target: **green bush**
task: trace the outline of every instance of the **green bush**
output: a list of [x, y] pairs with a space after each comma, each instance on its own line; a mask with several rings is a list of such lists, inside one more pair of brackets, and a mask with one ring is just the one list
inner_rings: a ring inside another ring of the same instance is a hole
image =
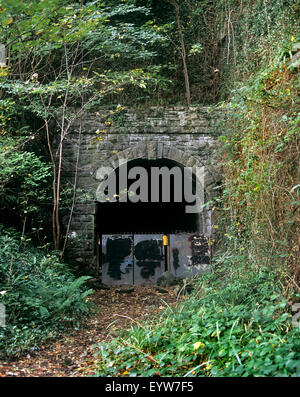
[[93, 291], [87, 289], [84, 285], [89, 276], [75, 278], [67, 268], [65, 264], [61, 263], [57, 255], [49, 254], [32, 246], [27, 242], [16, 232], [12, 229], [4, 229], [0, 224], [0, 302], [4, 304], [6, 309], [6, 328], [0, 328], [0, 355], [17, 355], [29, 349], [35, 349], [38, 345], [66, 327], [78, 325], [82, 317], [88, 313], [88, 303], [87, 296]]
[[159, 316], [140, 326], [135, 326], [108, 345], [100, 344], [96, 346], [99, 363], [97, 375], [106, 376], [151, 376], [155, 375], [166, 376], [300, 376], [300, 328], [291, 326], [291, 315], [286, 300], [282, 295], [275, 271], [271, 272], [263, 267], [257, 268], [249, 265], [242, 255], [238, 258], [222, 258], [222, 266], [215, 266], [212, 273], [199, 277], [195, 286], [195, 291], [174, 309], [168, 307]]

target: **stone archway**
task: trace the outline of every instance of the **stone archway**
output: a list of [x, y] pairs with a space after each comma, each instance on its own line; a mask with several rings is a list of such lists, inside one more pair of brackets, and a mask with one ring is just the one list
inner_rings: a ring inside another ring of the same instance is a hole
[[[216, 148], [218, 144], [216, 137], [217, 133], [216, 123], [222, 114], [208, 108], [183, 108], [171, 107], [169, 108], [151, 108], [146, 111], [127, 109], [122, 125], [112, 122], [109, 128], [97, 113], [89, 114], [78, 124], [74, 123], [64, 144], [65, 159], [63, 172], [65, 180], [72, 184], [76, 179], [77, 187], [83, 194], [79, 195], [72, 210], [72, 221], [70, 225], [68, 244], [66, 248], [66, 259], [70, 262], [92, 265], [95, 261], [96, 233], [95, 216], [97, 205], [94, 195], [103, 180], [99, 171], [100, 167], [109, 167], [114, 170], [119, 166], [119, 160], [134, 161], [135, 159], [154, 160], [164, 159], [177, 162], [184, 167], [205, 167], [205, 185], [208, 201], [215, 192], [214, 188], [221, 178], [221, 171], [218, 163], [215, 158]], [[106, 134], [99, 136], [96, 132], [105, 130]], [[67, 225], [68, 215], [66, 211], [64, 224]], [[211, 226], [211, 220], [207, 220], [206, 224]], [[210, 234], [209, 227], [206, 234]]]
[[[103, 283], [111, 285], [128, 284], [146, 284], [154, 282], [167, 270], [177, 277], [185, 277], [193, 275], [208, 269], [210, 261], [210, 250], [209, 241], [211, 221], [208, 210], [201, 211], [197, 209], [194, 203], [186, 199], [187, 183], [193, 192], [194, 187], [194, 200], [196, 201], [198, 191], [195, 187], [197, 179], [191, 172], [186, 173], [186, 168], [177, 161], [164, 158], [150, 158], [146, 151], [138, 158], [128, 161], [128, 151], [124, 160], [122, 152], [118, 158], [119, 168], [102, 167], [97, 170], [99, 184], [96, 196], [99, 202], [97, 206], [96, 227], [100, 242], [100, 255]], [[124, 173], [120, 169], [125, 166], [126, 183], [122, 183], [122, 188], [126, 187], [126, 192], [121, 201], [120, 181], [117, 187], [118, 176], [124, 177]], [[137, 184], [140, 190], [139, 194], [134, 193], [134, 201], [130, 200], [132, 189], [128, 179], [134, 179], [133, 184]], [[159, 177], [159, 182], [155, 184], [152, 173], [153, 168]], [[156, 187], [155, 193], [157, 200], [152, 201], [154, 183]], [[167, 238], [168, 243], [163, 247], [163, 235]], [[176, 186], [178, 181], [181, 189], [180, 193]], [[186, 207], [195, 209], [191, 214]], [[177, 150], [177, 159], [182, 154]], [[141, 193], [147, 191], [147, 198]], [[129, 175], [134, 170], [133, 176]], [[134, 180], [138, 174], [138, 180]], [[113, 186], [115, 190], [109, 190]], [[102, 196], [106, 189], [107, 193]]]
[[97, 167], [93, 174], [95, 179], [97, 180], [99, 184], [104, 180], [102, 171], [104, 166], [112, 170], [116, 170], [125, 160], [127, 162], [138, 159], [153, 160], [166, 159], [171, 160], [179, 164], [183, 167], [187, 167], [195, 169], [195, 167], [204, 167], [204, 180], [206, 195], [206, 200], [210, 199], [213, 194], [212, 190], [219, 181], [220, 178], [215, 166], [206, 162], [199, 156], [193, 156], [186, 152], [175, 147], [176, 146], [167, 145], [161, 142], [152, 142], [147, 140], [137, 145], [132, 146], [113, 155], [104, 163]]
[[167, 144], [157, 141], [158, 142], [153, 142], [149, 140], [145, 140], [145, 141], [133, 146], [131, 146], [124, 150], [120, 151], [109, 158], [105, 165], [109, 166], [115, 169], [119, 166], [119, 162], [124, 159], [128, 161], [140, 158], [144, 159], [153, 160], [165, 158], [175, 161], [181, 164], [186, 167], [200, 166], [204, 165], [200, 158], [191, 155], [179, 149], [172, 145]]

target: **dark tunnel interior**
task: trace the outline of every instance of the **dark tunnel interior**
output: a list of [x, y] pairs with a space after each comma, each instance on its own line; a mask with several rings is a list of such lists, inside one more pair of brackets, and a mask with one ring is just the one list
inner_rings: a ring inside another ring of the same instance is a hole
[[[184, 178], [183, 167], [174, 161], [166, 159], [150, 160], [138, 159], [127, 162], [127, 169], [128, 173], [133, 167], [143, 167], [147, 172], [148, 176], [148, 202], [130, 202], [130, 196], [126, 202], [119, 202], [120, 189], [118, 181], [120, 169], [116, 169], [116, 193], [117, 197], [115, 202], [98, 202], [97, 209], [97, 227], [99, 235], [106, 234], [135, 233], [164, 233], [168, 234], [182, 232], [198, 232], [201, 227], [199, 223], [199, 214], [195, 213], [186, 213], [186, 205], [192, 205], [193, 202], [188, 203], [182, 193], [180, 202], [174, 196], [174, 185], [178, 180], [171, 175], [169, 188], [170, 192], [170, 198], [169, 202], [163, 202], [162, 195], [163, 185], [162, 187], [163, 179], [159, 179], [159, 189], [160, 193], [158, 202], [151, 202], [151, 173], [152, 167], [167, 167], [169, 171], [174, 167], [180, 167], [182, 178], [181, 182], [183, 186], [186, 182], [186, 178]], [[128, 190], [132, 184], [139, 178], [131, 179], [127, 178]], [[192, 183], [193, 188], [192, 192], [195, 193], [195, 177]], [[135, 193], [140, 193], [138, 188]]]

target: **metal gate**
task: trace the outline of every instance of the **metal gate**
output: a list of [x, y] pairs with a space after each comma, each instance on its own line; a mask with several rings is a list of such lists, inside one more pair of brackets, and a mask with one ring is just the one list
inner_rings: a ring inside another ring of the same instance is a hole
[[187, 233], [169, 234], [168, 245], [166, 251], [163, 242], [163, 234], [138, 234], [102, 235], [102, 283], [109, 285], [144, 285], [156, 283], [157, 279], [163, 274], [167, 267], [175, 278], [183, 278], [190, 277], [208, 270], [210, 266], [210, 259], [211, 253], [209, 239], [203, 235]]
[[133, 274], [133, 235], [103, 235], [102, 240], [102, 283], [109, 285], [131, 285], [134, 283]]
[[163, 247], [162, 235], [152, 234], [145, 235], [134, 235], [134, 284], [138, 285], [149, 284], [155, 283], [164, 271], [165, 263], [165, 257]]
[[204, 272], [208, 270], [210, 266], [211, 253], [209, 239], [203, 235], [195, 234], [180, 234], [170, 235], [170, 270], [174, 277], [183, 278], [187, 278]]

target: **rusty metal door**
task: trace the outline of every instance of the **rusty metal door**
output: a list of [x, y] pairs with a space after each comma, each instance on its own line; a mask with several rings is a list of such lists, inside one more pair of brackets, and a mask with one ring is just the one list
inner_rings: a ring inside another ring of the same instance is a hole
[[165, 267], [165, 256], [163, 247], [162, 234], [145, 234], [143, 235], [134, 235], [134, 285], [140, 285], [151, 284], [155, 283], [164, 271]]
[[170, 235], [170, 272], [176, 277], [181, 278], [190, 277], [204, 272], [208, 270], [210, 266], [210, 260], [211, 254], [210, 250], [209, 239], [203, 235], [197, 234], [179, 233], [181, 234], [176, 234]]
[[133, 235], [102, 235], [102, 283], [109, 285], [132, 285], [134, 276], [133, 265]]

